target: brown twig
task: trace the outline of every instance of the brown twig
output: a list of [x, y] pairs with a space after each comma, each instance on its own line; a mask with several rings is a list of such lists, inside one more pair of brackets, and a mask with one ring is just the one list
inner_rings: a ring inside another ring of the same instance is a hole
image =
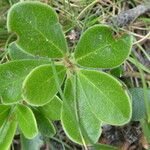
[[140, 16], [148, 12], [150, 12], [150, 2], [149, 0], [143, 4], [139, 5], [132, 9], [121, 12], [120, 14], [113, 18], [108, 21], [108, 24], [116, 27], [123, 27], [128, 25]]
[[[137, 78], [141, 78], [141, 76], [139, 72], [137, 72], [129, 71], [125, 73], [125, 76], [133, 77]], [[150, 75], [146, 74], [144, 74], [145, 79], [150, 81]]]

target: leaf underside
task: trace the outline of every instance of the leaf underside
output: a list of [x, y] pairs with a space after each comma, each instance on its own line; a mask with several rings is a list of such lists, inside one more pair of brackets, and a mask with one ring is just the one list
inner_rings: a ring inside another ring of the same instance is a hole
[[[140, 121], [141, 119], [145, 119], [146, 117], [146, 109], [144, 101], [144, 92], [143, 88], [133, 88], [129, 89], [129, 90], [132, 97], [132, 120], [136, 121]], [[147, 91], [148, 95], [148, 100], [150, 100], [150, 90]], [[150, 101], [149, 102], [150, 104]]]

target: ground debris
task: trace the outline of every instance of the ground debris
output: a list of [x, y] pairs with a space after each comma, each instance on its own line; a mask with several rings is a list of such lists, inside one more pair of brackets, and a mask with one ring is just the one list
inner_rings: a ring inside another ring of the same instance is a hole
[[147, 145], [145, 138], [143, 136], [142, 130], [139, 122], [132, 122], [124, 126], [120, 127], [112, 126], [108, 125], [104, 125], [102, 135], [99, 141], [100, 143], [105, 144], [111, 145], [116, 147], [120, 147], [120, 149], [118, 150], [143, 150], [148, 147], [148, 143]]

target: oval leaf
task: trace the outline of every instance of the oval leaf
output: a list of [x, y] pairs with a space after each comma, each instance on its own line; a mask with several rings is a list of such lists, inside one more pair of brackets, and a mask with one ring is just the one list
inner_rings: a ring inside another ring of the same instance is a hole
[[12, 142], [13, 138], [14, 137], [17, 126], [17, 123], [14, 117], [14, 114], [11, 114], [3, 124], [1, 128], [0, 129], [0, 149], [3, 150], [7, 150], [9, 149]]
[[47, 56], [51, 58], [59, 58], [63, 56], [67, 49], [66, 42], [60, 25], [58, 21], [58, 18], [56, 14], [52, 8], [48, 5], [38, 2], [21, 2], [12, 6], [8, 14], [7, 25], [9, 31], [14, 32], [19, 36], [17, 43], [23, 50], [36, 56]]
[[2, 105], [1, 103], [0, 108], [0, 128], [2, 126], [4, 122], [7, 118], [9, 114], [10, 110], [11, 107], [6, 105]]
[[21, 95], [22, 95], [21, 91], [22, 83], [25, 78], [29, 73], [32, 69], [39, 65], [49, 63], [48, 61], [44, 60], [17, 60], [19, 61], [14, 61], [8, 62], [4, 64], [0, 64], [0, 98], [2, 102], [8, 104], [15, 103], [22, 99]]
[[[43, 65], [36, 68], [31, 72], [30, 73], [25, 80], [23, 84], [23, 89], [24, 99], [29, 103], [32, 105], [34, 105], [38, 106], [43, 105], [49, 102], [54, 96], [57, 92], [58, 91], [57, 88], [55, 81], [55, 76], [54, 78], [53, 71], [51, 65]], [[62, 66], [56, 66], [56, 68], [60, 81], [60, 85], [61, 85], [64, 79], [65, 73], [66, 71], [64, 67]]]
[[51, 120], [60, 120], [61, 113], [62, 103], [62, 102], [58, 96], [55, 96], [50, 102], [45, 105], [38, 108], [40, 112], [44, 114], [45, 116]]
[[78, 43], [75, 51], [75, 55], [76, 61], [79, 65], [87, 67], [100, 68], [112, 68], [117, 66], [123, 63], [123, 62], [129, 55], [131, 50], [132, 42], [132, 37], [126, 34], [119, 38], [114, 38], [113, 35], [113, 31], [110, 27], [106, 26], [97, 25], [90, 28], [83, 34]]
[[47, 120], [49, 119], [45, 117], [39, 110], [35, 109], [33, 109], [34, 114], [36, 119], [39, 131], [41, 134], [42, 135], [47, 137], [51, 137], [55, 135], [56, 133], [55, 127], [54, 126], [50, 120]]
[[16, 111], [18, 123], [20, 128], [22, 132], [26, 138], [31, 139], [35, 137], [38, 133], [37, 123], [36, 122], [33, 112], [32, 113], [31, 109], [24, 105], [18, 104], [16, 108]]
[[112, 125], [122, 125], [128, 122], [131, 118], [132, 111], [131, 110], [131, 104], [130, 99], [127, 93], [123, 88], [123, 87], [120, 82], [111, 76], [107, 74], [102, 72], [94, 71], [81, 70], [78, 75], [81, 86], [84, 93], [86, 97], [86, 101], [88, 101], [90, 107], [92, 112], [94, 113], [96, 117], [104, 122], [105, 122]]
[[85, 95], [83, 93], [83, 89], [82, 89], [80, 84], [77, 79], [77, 81], [75, 85], [74, 80], [71, 76], [71, 78], [67, 80], [65, 88], [65, 94], [64, 92], [65, 97], [65, 101], [63, 101], [62, 115], [61, 119], [63, 128], [65, 132], [71, 140], [79, 144], [83, 144], [90, 145], [97, 142], [100, 136], [101, 132], [101, 123], [90, 110], [88, 105], [87, 104]]

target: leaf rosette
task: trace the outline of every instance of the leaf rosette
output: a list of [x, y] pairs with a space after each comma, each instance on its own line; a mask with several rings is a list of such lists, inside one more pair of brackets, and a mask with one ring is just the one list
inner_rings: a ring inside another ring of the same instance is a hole
[[[8, 48], [11, 61], [0, 65], [0, 94], [2, 102], [9, 105], [16, 104], [17, 119], [20, 127], [25, 137], [31, 138], [37, 135], [39, 129], [40, 133], [46, 134], [50, 136], [55, 134], [55, 130], [51, 122], [49, 125], [49, 120], [61, 120], [64, 129], [67, 135], [76, 143], [90, 145], [96, 143], [101, 133], [101, 127], [102, 123], [107, 123], [113, 125], [122, 125], [128, 122], [131, 118], [132, 113], [130, 97], [118, 80], [105, 72], [93, 70], [93, 68], [114, 68], [122, 64], [129, 55], [132, 47], [132, 36], [125, 34], [119, 38], [114, 38], [113, 31], [111, 27], [103, 25], [96, 25], [86, 30], [80, 39], [73, 54], [68, 50], [67, 43], [56, 13], [50, 6], [39, 2], [20, 2], [11, 7], [8, 14], [7, 25], [8, 31], [16, 33], [18, 40], [10, 44]], [[27, 129], [26, 126], [31, 126], [24, 117], [20, 117], [25, 113], [27, 118], [31, 118], [33, 130]], [[45, 122], [51, 134], [44, 129], [41, 120]], [[61, 100], [56, 96], [59, 90], [62, 99]], [[32, 105], [33, 109], [36, 105], [37, 108], [32, 111], [28, 106]], [[62, 85], [66, 85], [62, 92]], [[22, 104], [27, 103], [28, 107]], [[5, 114], [1, 114], [3, 119]]]

